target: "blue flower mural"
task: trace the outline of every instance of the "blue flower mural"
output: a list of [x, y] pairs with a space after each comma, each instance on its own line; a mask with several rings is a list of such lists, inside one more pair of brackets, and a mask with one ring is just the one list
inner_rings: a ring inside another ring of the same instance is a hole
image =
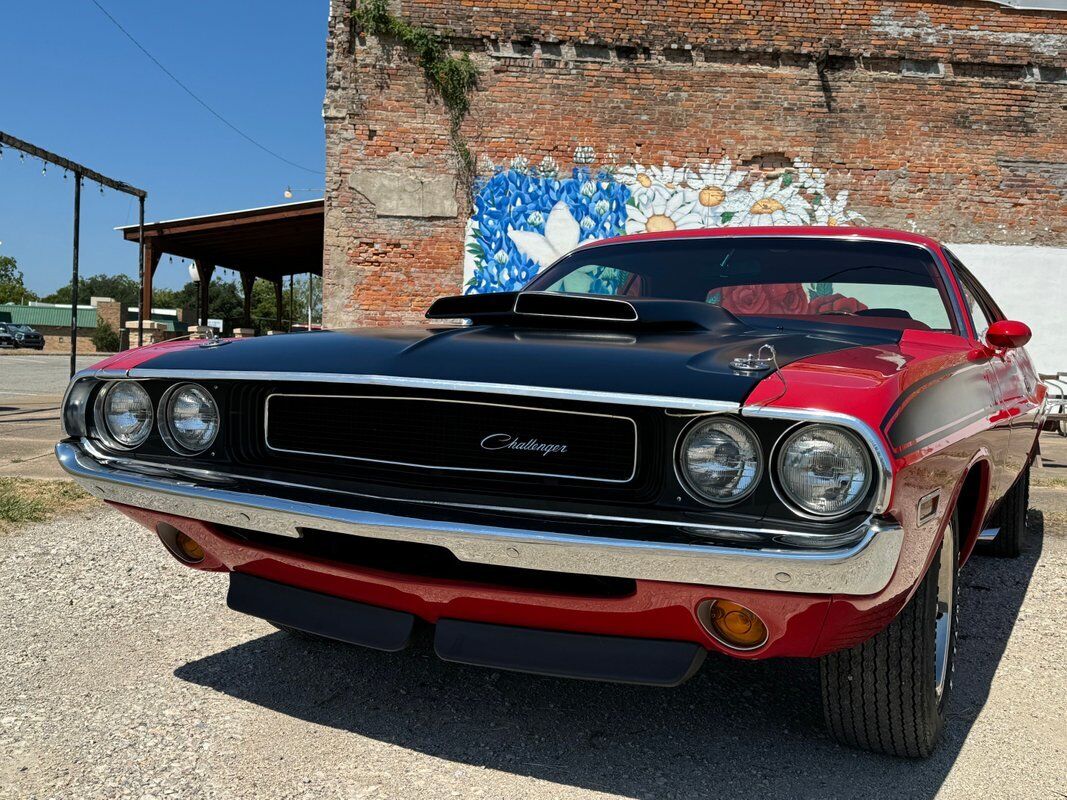
[[503, 168], [477, 185], [473, 213], [468, 225], [466, 248], [469, 277], [465, 289], [469, 293], [518, 290], [551, 262], [585, 241], [619, 235], [624, 232], [630, 190], [605, 171], [594, 173], [585, 168], [575, 168], [567, 179], [542, 172]]
[[[826, 172], [800, 159], [770, 180], [763, 175], [736, 169], [730, 158], [691, 167], [645, 167], [635, 163], [613, 170], [577, 166], [568, 177], [561, 177], [554, 161], [547, 157], [539, 167], [531, 167], [527, 159], [518, 156], [507, 168], [497, 168], [477, 182], [472, 216], [467, 225], [464, 272], [466, 294], [518, 290], [542, 270], [583, 242], [625, 234], [710, 227], [761, 225], [847, 225], [862, 216], [846, 208], [849, 192], [841, 191], [835, 199], [826, 192]], [[583, 276], [583, 286], [564, 287], [564, 291], [613, 292], [618, 279], [611, 269]], [[588, 163], [595, 156], [579, 147], [574, 160]]]

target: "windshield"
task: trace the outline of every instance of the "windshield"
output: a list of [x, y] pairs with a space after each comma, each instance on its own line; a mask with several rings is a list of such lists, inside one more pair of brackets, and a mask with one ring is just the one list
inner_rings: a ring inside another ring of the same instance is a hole
[[713, 237], [703, 238], [624, 242], [572, 252], [535, 278], [524, 290], [697, 301], [718, 305], [738, 316], [800, 317], [898, 329], [913, 328], [952, 331], [952, 316], [940, 275], [928, 250], [903, 243], [809, 237]]

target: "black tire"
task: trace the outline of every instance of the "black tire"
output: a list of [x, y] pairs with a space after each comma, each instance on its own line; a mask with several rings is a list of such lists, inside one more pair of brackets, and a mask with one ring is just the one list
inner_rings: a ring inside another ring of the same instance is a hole
[[[944, 726], [952, 687], [958, 613], [958, 560], [957, 521], [954, 513], [947, 537], [912, 599], [885, 630], [863, 644], [822, 657], [820, 667], [824, 715], [832, 737], [842, 744], [899, 757], [925, 758], [933, 752]], [[939, 607], [939, 578], [951, 581], [951, 589], [944, 589], [944, 599], [951, 597], [951, 607]], [[942, 651], [937, 646], [939, 621], [948, 618]], [[943, 557], [952, 559], [944, 575], [940, 574]], [[937, 673], [940, 660], [942, 681], [939, 695]]]
[[999, 534], [990, 542], [979, 542], [978, 551], [984, 555], [1006, 558], [1014, 558], [1019, 556], [1023, 549], [1026, 527], [1026, 521], [1029, 499], [1030, 465], [1028, 464], [1002, 501], [991, 524], [999, 527]]
[[285, 625], [266, 620], [267, 622], [280, 631], [295, 638], [308, 641], [323, 642], [335, 642], [335, 640]]

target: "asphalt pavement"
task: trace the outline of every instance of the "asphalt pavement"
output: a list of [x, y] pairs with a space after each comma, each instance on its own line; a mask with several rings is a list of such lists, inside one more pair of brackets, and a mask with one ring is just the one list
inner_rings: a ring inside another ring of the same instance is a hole
[[[0, 477], [60, 478], [64, 476], [53, 455], [53, 447], [62, 434], [59, 412], [61, 399], [68, 383], [69, 371], [69, 355], [29, 354], [25, 352], [0, 351]], [[84, 369], [101, 360], [105, 356], [84, 356], [77, 359], [77, 370]]]

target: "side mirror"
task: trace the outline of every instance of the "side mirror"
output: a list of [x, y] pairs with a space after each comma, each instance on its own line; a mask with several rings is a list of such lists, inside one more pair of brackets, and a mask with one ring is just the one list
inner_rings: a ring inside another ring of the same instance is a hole
[[1029, 327], [1021, 322], [1009, 320], [1001, 320], [991, 324], [986, 333], [986, 341], [992, 347], [1000, 349], [1007, 349], [1023, 347], [1031, 340], [1032, 333]]

